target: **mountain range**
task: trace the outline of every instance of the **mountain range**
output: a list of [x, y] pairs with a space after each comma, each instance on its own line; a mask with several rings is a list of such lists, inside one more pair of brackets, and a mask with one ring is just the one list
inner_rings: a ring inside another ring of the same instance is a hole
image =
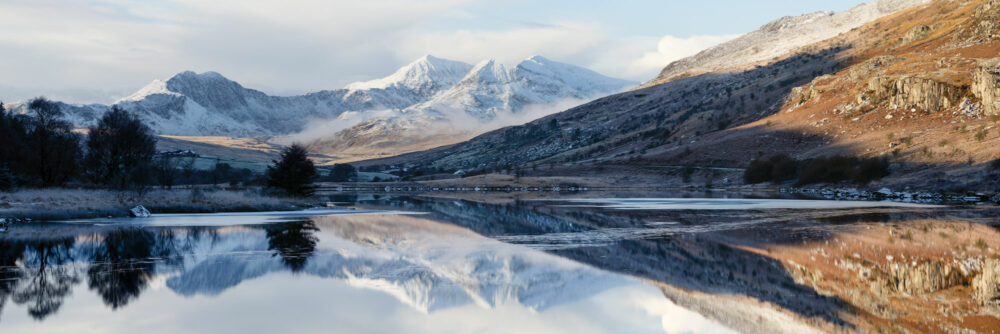
[[[179, 73], [166, 80], [155, 80], [138, 91], [113, 103], [136, 114], [159, 134], [189, 136], [279, 137], [279, 142], [303, 141], [328, 154], [350, 149], [365, 152], [371, 151], [373, 146], [387, 148], [395, 145], [380, 142], [388, 137], [413, 145], [414, 149], [427, 148], [424, 143], [442, 140], [452, 143], [499, 126], [490, 124], [508, 125], [509, 120], [524, 118], [518, 114], [527, 109], [568, 100], [583, 101], [624, 90], [637, 83], [607, 77], [583, 68], [553, 61], [540, 56], [531, 57], [512, 67], [488, 60], [475, 65], [428, 56], [416, 60], [384, 78], [349, 84], [344, 89], [328, 90], [296, 96], [273, 96], [245, 87], [215, 72], [196, 73], [189, 71]], [[59, 102], [69, 121], [80, 126], [92, 126], [109, 106], [100, 104], [76, 105]], [[24, 104], [14, 104], [13, 109], [24, 109]]]
[[[920, 1], [880, 0], [842, 13], [783, 18], [737, 39], [667, 66], [659, 77], [631, 91], [612, 95], [522, 125], [497, 129], [456, 145], [360, 163], [367, 166], [400, 165], [431, 170], [486, 172], [519, 169], [538, 176], [599, 175], [604, 180], [644, 176], [661, 183], [716, 182], [739, 183], [739, 170], [755, 160], [784, 153], [798, 161], [836, 155], [888, 159], [890, 176], [869, 187], [915, 187], [930, 189], [993, 191], [1000, 183], [994, 175], [1000, 153], [997, 131], [1000, 109], [1000, 0], [945, 1]], [[821, 22], [841, 33], [808, 34], [814, 38], [782, 40], [808, 22]], [[732, 58], [733, 54], [757, 54], [771, 48], [792, 50], [771, 58], [752, 56]], [[713, 167], [690, 175], [683, 166]], [[852, 24], [832, 24], [830, 20]]]

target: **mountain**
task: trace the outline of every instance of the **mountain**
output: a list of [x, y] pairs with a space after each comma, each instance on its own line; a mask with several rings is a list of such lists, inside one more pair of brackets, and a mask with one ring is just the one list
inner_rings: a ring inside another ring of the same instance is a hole
[[1000, 156], [997, 128], [1000, 96], [1000, 59], [1000, 0], [953, 1], [939, 0], [901, 10], [829, 39], [809, 44], [764, 62], [749, 62], [744, 70], [724, 70], [671, 77], [628, 92], [612, 95], [526, 124], [499, 129], [447, 147], [361, 163], [366, 166], [403, 164], [418, 169], [481, 171], [522, 168], [529, 175], [557, 175], [591, 173], [605, 177], [621, 171], [644, 171], [666, 182], [685, 183], [692, 178], [671, 166], [728, 167], [695, 173], [694, 180], [738, 183], [740, 169], [758, 158], [785, 153], [797, 159], [839, 155], [890, 158], [890, 177], [869, 187], [918, 187], [931, 189], [980, 190], [1000, 188], [989, 164]]
[[[540, 56], [531, 57], [510, 68], [491, 60], [473, 65], [426, 55], [404, 66], [389, 76], [374, 80], [349, 84], [344, 89], [328, 90], [296, 96], [273, 96], [245, 87], [215, 72], [196, 73], [189, 71], [179, 73], [166, 80], [155, 80], [130, 96], [114, 103], [137, 114], [159, 134], [187, 136], [267, 137], [282, 136], [277, 142], [302, 141], [312, 143], [315, 150], [335, 155], [347, 156], [410, 152], [460, 141], [490, 129], [531, 120], [539, 114], [538, 109], [552, 109], [551, 104], [586, 100], [621, 91], [637, 83], [610, 78], [583, 68], [553, 61]], [[92, 126], [110, 106], [97, 104], [77, 105], [58, 102], [69, 121], [80, 126]], [[24, 103], [9, 106], [15, 110], [24, 110]], [[531, 112], [521, 112], [534, 107]]]
[[374, 80], [349, 84], [346, 88], [346, 99], [352, 101], [380, 101], [382, 105], [395, 109], [402, 109], [426, 101], [440, 92], [450, 88], [460, 80], [471, 70], [472, 66], [466, 63], [438, 58], [427, 55], [401, 68], [389, 76]]
[[[350, 122], [351, 118], [360, 119], [356, 124], [324, 137], [309, 141], [314, 151], [340, 156], [353, 160], [363, 157], [394, 155], [460, 142], [480, 133], [507, 125], [520, 124], [562, 109], [568, 104], [579, 103], [628, 88], [636, 83], [607, 77], [584, 68], [553, 61], [541, 56], [534, 56], [510, 67], [490, 59], [471, 67], [458, 81], [450, 77], [434, 81], [453, 83], [450, 87], [434, 95], [424, 102], [386, 114], [385, 112], [352, 114], [340, 120]], [[409, 74], [411, 65], [386, 78], [353, 85], [348, 88], [397, 87], [415, 81]], [[458, 68], [462, 66], [453, 65], [449, 68]], [[302, 140], [301, 136], [291, 138]]]
[[917, 5], [926, 3], [931, 0], [881, 0], [861, 4], [851, 9], [840, 12], [823, 11], [797, 16], [787, 16], [765, 24], [757, 30], [743, 35], [737, 38], [702, 51], [693, 56], [676, 61], [665, 67], [657, 77], [644, 84], [643, 87], [659, 84], [681, 76], [687, 76], [710, 72], [733, 71], [742, 71], [753, 65], [782, 56], [801, 47], [828, 39], [894, 12]]

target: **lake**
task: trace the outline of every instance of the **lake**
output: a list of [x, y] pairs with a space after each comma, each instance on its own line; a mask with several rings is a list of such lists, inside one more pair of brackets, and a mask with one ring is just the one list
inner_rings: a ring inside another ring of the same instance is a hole
[[993, 305], [975, 299], [989, 293], [976, 285], [992, 267], [1000, 245], [999, 220], [995, 207], [957, 207], [885, 202], [863, 202], [665, 194], [571, 194], [567, 196], [472, 193], [411, 196], [369, 194], [329, 196], [331, 207], [297, 212], [230, 214], [160, 215], [144, 219], [97, 219], [15, 225], [0, 235], [0, 333], [402, 333], [682, 333], [874, 331], [938, 331], [964, 328], [987, 332], [1000, 324]]

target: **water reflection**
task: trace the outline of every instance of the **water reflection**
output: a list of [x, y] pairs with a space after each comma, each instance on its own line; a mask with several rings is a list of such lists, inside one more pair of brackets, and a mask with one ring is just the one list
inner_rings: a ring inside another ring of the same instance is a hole
[[[795, 253], [806, 243], [823, 245], [863, 226], [950, 217], [996, 217], [991, 213], [948, 208], [880, 207], [797, 208], [771, 207], [767, 209], [671, 210], [602, 205], [580, 206], [580, 201], [475, 201], [456, 199], [358, 196], [340, 199], [359, 208], [358, 213], [313, 217], [290, 215], [278, 220], [239, 216], [197, 217], [197, 225], [174, 215], [144, 224], [22, 224], [0, 237], [0, 329], [31, 333], [48, 324], [71, 324], [93, 321], [128, 323], [125, 319], [158, 315], [152, 320], [171, 322], [160, 331], [208, 331], [212, 328], [192, 328], [197, 312], [225, 313], [254, 304], [275, 318], [318, 311], [312, 307], [287, 307], [320, 303], [331, 309], [303, 319], [303, 331], [327, 330], [329, 313], [366, 319], [386, 313], [380, 324], [385, 332], [419, 332], [462, 331], [469, 323], [455, 321], [459, 313], [480, 325], [532, 313], [541, 320], [532, 331], [582, 315], [595, 332], [619, 332], [628, 325], [632, 332], [660, 332], [673, 329], [702, 332], [726, 331], [722, 325], [742, 331], [784, 332], [806, 329], [867, 331], [870, 327], [857, 327], [858, 306], [806, 280], [815, 273], [789, 271], [789, 262], [806, 260], [769, 254], [771, 248]], [[404, 323], [416, 320], [433, 322], [434, 326], [414, 328]], [[377, 214], [378, 210], [427, 213], [420, 215]], [[373, 311], [358, 300], [366, 300], [392, 312]], [[265, 327], [249, 327], [248, 332], [266, 332]], [[511, 331], [499, 321], [498, 333]], [[119, 331], [136, 331], [136, 323]], [[738, 201], [752, 206], [761, 201]], [[105, 313], [94, 311], [102, 303]]]
[[320, 230], [310, 220], [292, 223], [266, 225], [264, 228], [268, 242], [268, 249], [274, 251], [274, 256], [280, 256], [283, 264], [294, 272], [301, 271], [309, 257], [313, 255], [318, 240], [313, 234]]
[[[273, 281], [266, 289], [295, 295], [300, 280], [318, 278], [340, 283], [311, 292], [341, 302], [342, 312], [351, 312], [345, 305], [359, 302], [338, 298], [339, 284], [393, 298], [398, 306], [426, 315], [474, 312], [481, 321], [494, 321], [515, 309], [554, 314], [575, 308], [577, 313], [595, 312], [595, 328], [612, 328], [627, 321], [621, 317], [639, 317], [645, 320], [630, 325], [637, 332], [659, 332], [662, 326], [655, 312], [643, 316], [627, 315], [643, 305], [633, 299], [669, 301], [657, 296], [655, 288], [628, 277], [606, 272], [559, 257], [483, 237], [467, 229], [415, 216], [366, 214], [324, 217], [262, 225], [192, 227], [38, 224], [21, 226], [0, 238], [0, 246], [3, 250], [4, 300], [9, 293], [13, 307], [6, 305], [0, 326], [31, 333], [38, 326], [81, 322], [80, 312], [92, 309], [78, 287], [93, 292], [111, 313], [103, 313], [97, 318], [114, 319], [118, 312], [146, 309], [149, 303], [133, 308], [136, 302], [150, 297], [157, 304], [169, 305], [163, 291], [179, 296], [199, 296], [224, 300], [248, 294], [239, 288], [249, 282]], [[24, 308], [32, 318], [45, 321], [33, 325], [19, 320], [18, 314], [10, 311]], [[185, 299], [185, 308], [197, 309], [205, 299]], [[281, 296], [267, 302], [277, 305], [298, 303]], [[598, 310], [605, 301], [621, 308], [615, 311]], [[158, 310], [156, 318], [169, 318], [174, 310]], [[69, 310], [60, 307], [69, 299], [77, 300]], [[725, 329], [702, 319], [704, 328]], [[290, 277], [274, 280], [280, 273], [295, 273]], [[543, 317], [548, 326], [559, 319]], [[287, 310], [301, 313], [298, 307]]]

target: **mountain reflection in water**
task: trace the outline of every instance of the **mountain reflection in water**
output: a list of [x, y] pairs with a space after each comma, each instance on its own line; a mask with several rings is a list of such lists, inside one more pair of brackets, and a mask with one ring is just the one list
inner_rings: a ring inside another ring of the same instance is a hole
[[[339, 196], [336, 201], [350, 203], [358, 214], [339, 213], [312, 217], [288, 215], [280, 220], [253, 216], [166, 216], [149, 220], [24, 224], [0, 235], [0, 332], [28, 333], [93, 324], [96, 332], [231, 332], [237, 326], [244, 332], [546, 332], [605, 333], [761, 331], [765, 332], [864, 331], [858, 325], [858, 307], [836, 295], [822, 292], [787, 267], [793, 258], [760, 252], [829, 242], [842, 233], [902, 222], [962, 216], [963, 222], [992, 219], [993, 212], [906, 205], [815, 202], [687, 199], [659, 200], [475, 200], [384, 196]], [[695, 206], [726, 206], [702, 210], [683, 210], [685, 203]]]
[[[485, 238], [467, 229], [414, 216], [365, 214], [326, 216], [267, 224], [220, 226], [148, 226], [72, 223], [25, 224], [0, 236], [0, 274], [0, 330], [27, 334], [70, 324], [83, 327], [82, 323], [128, 323], [132, 325], [94, 327], [100, 332], [135, 331], [209, 331], [183, 319], [186, 309], [218, 314], [255, 304], [271, 317], [312, 314], [304, 331], [332, 328], [328, 317], [380, 318], [386, 330], [373, 325], [360, 331], [377, 332], [418, 332], [463, 331], [470, 321], [494, 322], [492, 331], [503, 332], [520, 327], [529, 332], [614, 332], [627, 327], [632, 332], [662, 332], [666, 314], [681, 315], [687, 325], [675, 324], [671, 326], [721, 332], [729, 330], [666, 300], [657, 288], [633, 278], [611, 273], [553, 255]], [[381, 303], [378, 310], [411, 316], [384, 320], [382, 313], [362, 310], [369, 300]], [[411, 328], [401, 322], [414, 321], [414, 314], [437, 320], [428, 328]], [[577, 326], [555, 326], [569, 316], [583, 319]], [[313, 297], [324, 296], [323, 304], [293, 305]], [[272, 296], [252, 303], [228, 301], [256, 296]], [[536, 321], [504, 323], [525, 316], [537, 317]], [[103, 308], [88, 302], [89, 296], [98, 296]], [[146, 326], [165, 320], [170, 326]], [[265, 327], [247, 328], [249, 332], [263, 332]], [[224, 303], [224, 308], [209, 308], [208, 304]], [[235, 313], [223, 316], [237, 318], [244, 315]], [[318, 279], [327, 284], [313, 284]]]

